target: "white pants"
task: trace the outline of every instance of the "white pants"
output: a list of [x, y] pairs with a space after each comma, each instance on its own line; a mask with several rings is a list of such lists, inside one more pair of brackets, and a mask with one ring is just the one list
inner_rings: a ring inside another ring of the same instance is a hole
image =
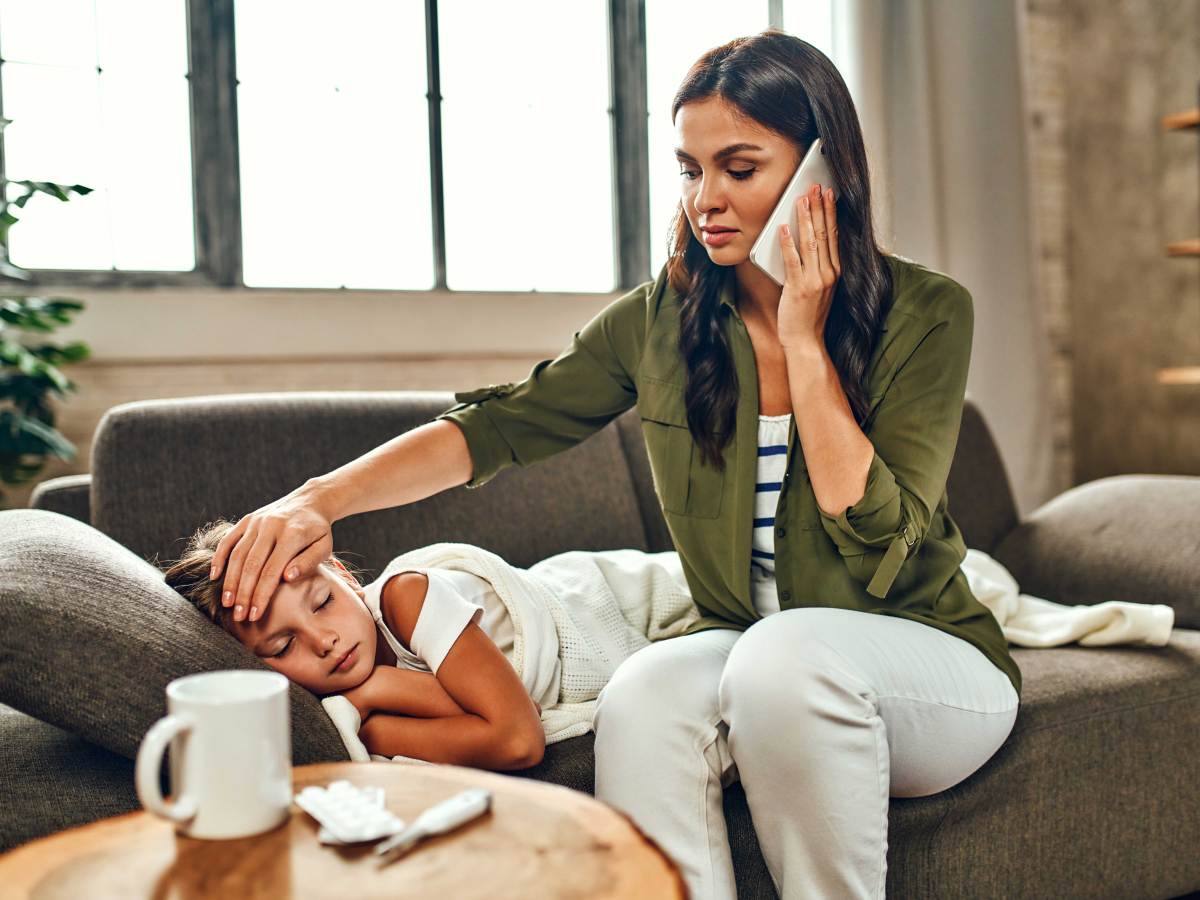
[[758, 841], [777, 892], [784, 898], [883, 898], [885, 887], [889, 796], [918, 797], [938, 793], [964, 780], [988, 761], [1009, 735], [1017, 716], [1018, 696], [1008, 677], [971, 643], [926, 624], [894, 616], [824, 607], [805, 607], [771, 614], [744, 631], [715, 629], [653, 643], [625, 659], [599, 697], [595, 715], [595, 796], [626, 813], [677, 862], [694, 900], [737, 897], [722, 802], [723, 786], [741, 779]]

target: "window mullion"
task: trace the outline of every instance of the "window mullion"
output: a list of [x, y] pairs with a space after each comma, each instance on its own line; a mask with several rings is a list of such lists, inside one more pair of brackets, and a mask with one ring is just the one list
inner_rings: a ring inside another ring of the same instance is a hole
[[613, 182], [615, 219], [616, 279], [618, 290], [627, 290], [650, 278], [650, 228], [646, 33], [644, 0], [609, 0], [610, 32], [609, 38], [612, 139], [614, 170]]
[[430, 172], [431, 176], [432, 229], [435, 281], [434, 290], [447, 290], [447, 283], [444, 183], [441, 118], [442, 98], [440, 91], [440, 63], [437, 6], [437, 0], [426, 0], [427, 86]]
[[189, 69], [197, 269], [219, 286], [242, 287], [242, 246], [237, 121], [237, 91], [233, 0], [187, 0]]

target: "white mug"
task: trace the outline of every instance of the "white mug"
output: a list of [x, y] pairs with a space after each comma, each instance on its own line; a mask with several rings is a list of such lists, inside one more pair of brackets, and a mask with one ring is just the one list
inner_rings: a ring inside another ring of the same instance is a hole
[[[222, 670], [195, 674], [172, 680], [166, 688], [168, 714], [151, 727], [141, 742], [136, 759], [135, 778], [138, 798], [147, 810], [176, 823], [176, 832], [193, 837], [223, 839], [245, 837], [268, 831], [288, 819], [292, 793], [288, 679], [276, 672], [248, 670]], [[174, 800], [165, 802], [160, 787], [161, 761], [170, 744], [170, 779]]]

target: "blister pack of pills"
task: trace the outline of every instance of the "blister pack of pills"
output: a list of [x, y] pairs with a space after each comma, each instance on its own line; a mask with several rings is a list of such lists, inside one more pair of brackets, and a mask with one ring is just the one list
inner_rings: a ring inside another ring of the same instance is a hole
[[398, 833], [405, 828], [405, 822], [386, 809], [384, 789], [380, 787], [357, 787], [347, 780], [339, 780], [330, 783], [327, 787], [310, 786], [295, 794], [294, 801], [322, 826], [318, 834], [321, 844], [346, 844], [373, 841]]

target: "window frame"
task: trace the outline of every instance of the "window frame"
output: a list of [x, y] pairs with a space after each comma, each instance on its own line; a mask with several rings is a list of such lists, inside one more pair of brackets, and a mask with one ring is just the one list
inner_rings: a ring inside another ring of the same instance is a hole
[[[243, 283], [234, 0], [186, 0], [190, 132], [196, 265], [190, 272], [29, 268], [28, 287], [141, 288], [214, 287], [259, 292], [366, 292], [356, 288], [307, 288], [247, 286]], [[645, 0], [608, 0], [608, 28], [615, 282], [614, 291], [625, 291], [651, 278]], [[436, 282], [430, 289], [394, 291], [407, 294], [464, 293], [447, 288], [442, 151], [438, 0], [425, 0], [433, 253]], [[768, 0], [769, 23], [782, 28], [782, 0]], [[0, 175], [5, 175], [3, 137], [0, 132]], [[0, 59], [0, 82], [2, 86], [4, 60]]]

